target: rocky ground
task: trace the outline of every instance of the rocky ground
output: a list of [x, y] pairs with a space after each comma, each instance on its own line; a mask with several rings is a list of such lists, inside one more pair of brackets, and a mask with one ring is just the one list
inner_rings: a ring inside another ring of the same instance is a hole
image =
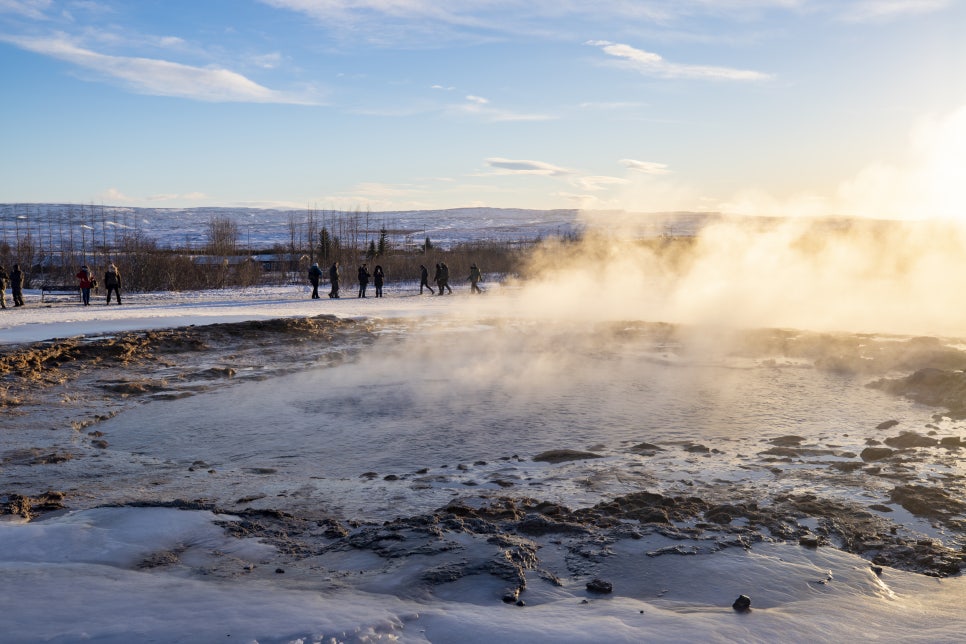
[[[765, 499], [754, 486], [697, 485], [687, 495], [639, 491], [577, 509], [511, 492], [479, 502], [457, 500], [430, 513], [377, 523], [332, 518], [321, 507], [316, 513], [280, 505], [274, 508], [226, 507], [201, 499], [174, 499], [150, 504], [213, 510], [240, 518], [223, 524], [234, 535], [261, 538], [277, 547], [276, 560], [243, 574], [280, 574], [319, 569], [342, 552], [363, 551], [376, 555], [385, 567], [434, 554], [412, 582], [429, 586], [483, 573], [503, 582], [502, 600], [523, 603], [528, 574], [553, 582], [561, 575], [593, 577], [595, 566], [617, 540], [659, 537], [667, 544], [646, 553], [651, 557], [705, 554], [728, 548], [751, 548], [762, 540], [794, 542], [805, 548], [836, 547], [865, 557], [877, 573], [884, 565], [941, 577], [956, 574], [966, 565], [963, 478], [951, 473], [946, 481], [925, 482], [915, 474], [916, 464], [933, 463], [959, 468], [966, 443], [958, 436], [940, 435], [936, 427], [899, 431], [895, 421], [884, 421], [861, 453], [847, 453], [791, 435], [769, 439], [754, 458], [758, 466], [781, 472], [786, 465], [811, 465], [825, 477], [850, 476], [874, 477], [891, 482], [890, 502], [936, 527], [951, 538], [933, 539], [910, 534], [889, 517], [890, 506], [868, 507], [813, 493], [781, 493]], [[261, 378], [349, 358], [374, 340], [376, 329], [371, 323], [321, 316], [310, 318], [224, 324], [53, 341], [0, 348], [0, 412], [4, 418], [0, 458], [0, 513], [30, 518], [59, 509], [81, 509], [98, 503], [65, 489], [23, 489], [2, 472], [11, 465], [48, 468], [108, 447], [96, 424], [134, 404], [189, 395], [249, 378]], [[865, 336], [829, 337], [777, 332], [760, 332], [734, 344], [738, 353], [759, 356], [775, 354], [808, 361], [817, 368], [869, 374], [875, 387], [948, 410], [947, 416], [966, 415], [966, 353], [934, 339], [883, 340]], [[39, 429], [70, 430], [83, 437], [74, 448], [50, 450], [41, 440], [27, 447], [11, 437]], [[627, 450], [645, 459], [673, 449], [697, 458], [714, 458], [714, 446], [638, 443]], [[557, 463], [599, 457], [594, 451], [561, 448], [532, 458]], [[157, 553], [141, 564], [146, 568], [181, 565], [177, 552]], [[541, 556], [542, 548], [562, 549], [566, 570], [546, 566]], [[210, 574], [241, 574], [228, 564]], [[607, 592], [606, 579], [596, 590]]]

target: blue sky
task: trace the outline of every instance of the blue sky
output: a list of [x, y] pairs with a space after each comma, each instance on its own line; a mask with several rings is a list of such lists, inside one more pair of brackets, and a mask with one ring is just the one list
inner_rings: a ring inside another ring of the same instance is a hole
[[166, 207], [233, 205], [328, 208], [417, 209], [469, 206], [610, 209], [638, 211], [699, 210], [788, 215], [841, 214], [893, 217], [962, 216], [966, 200], [966, 3], [961, 0], [446, 0], [0, 0], [0, 202], [57, 202]]

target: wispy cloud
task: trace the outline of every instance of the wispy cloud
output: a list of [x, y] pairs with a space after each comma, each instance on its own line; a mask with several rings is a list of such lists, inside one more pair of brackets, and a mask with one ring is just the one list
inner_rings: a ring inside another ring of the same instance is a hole
[[26, 50], [59, 59], [110, 78], [136, 92], [144, 94], [177, 97], [209, 102], [231, 102], [313, 104], [311, 100], [264, 87], [240, 74], [226, 69], [214, 67], [197, 67], [159, 59], [105, 55], [74, 45], [65, 37], [39, 38], [22, 38], [0, 37], [0, 39]]
[[759, 81], [771, 78], [769, 74], [757, 71], [714, 66], [682, 64], [669, 62], [658, 54], [635, 48], [629, 45], [598, 40], [593, 40], [585, 43], [600, 48], [603, 52], [620, 60], [618, 64], [646, 75], [664, 78], [676, 78], [706, 80], [749, 81]]
[[590, 191], [602, 191], [615, 185], [621, 185], [629, 183], [627, 179], [618, 177], [606, 176], [582, 176], [574, 179], [572, 183], [583, 190]]
[[47, 18], [46, 11], [50, 8], [52, 4], [51, 0], [0, 0], [0, 13], [9, 13], [14, 14], [35, 20], [43, 20]]
[[485, 160], [487, 165], [495, 170], [497, 174], [508, 175], [527, 175], [558, 176], [573, 175], [574, 171], [547, 163], [533, 160], [519, 160], [500, 158], [489, 158]]
[[548, 114], [519, 112], [500, 108], [491, 105], [488, 99], [472, 95], [467, 95], [465, 103], [455, 104], [447, 106], [445, 110], [453, 114], [475, 117], [481, 119], [494, 122], [527, 121], [543, 121], [552, 120], [557, 117]]
[[887, 21], [904, 17], [908, 15], [930, 13], [944, 9], [952, 4], [952, 0], [861, 0], [845, 7], [841, 15], [844, 20], [858, 22]]
[[654, 162], [642, 161], [631, 159], [622, 159], [618, 162], [628, 169], [645, 174], [658, 175], [669, 174], [670, 172], [666, 164]]

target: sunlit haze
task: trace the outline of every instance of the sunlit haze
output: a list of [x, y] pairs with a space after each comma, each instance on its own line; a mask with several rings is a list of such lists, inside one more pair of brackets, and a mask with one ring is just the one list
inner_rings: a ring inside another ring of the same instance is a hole
[[966, 204], [966, 38], [966, 3], [943, 0], [911, 2], [864, 0], [652, 0], [579, 3], [542, 0], [498, 2], [263, 0], [218, 1], [4, 0], [0, 2], [0, 119], [4, 153], [0, 158], [0, 203], [49, 202], [162, 207], [223, 206], [414, 209], [478, 206], [653, 212], [679, 210], [764, 215], [836, 215], [910, 219], [963, 218]]

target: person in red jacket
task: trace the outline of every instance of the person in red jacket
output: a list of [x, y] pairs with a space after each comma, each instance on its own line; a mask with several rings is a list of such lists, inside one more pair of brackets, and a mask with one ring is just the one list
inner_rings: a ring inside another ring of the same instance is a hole
[[92, 274], [87, 265], [83, 265], [75, 276], [79, 282], [79, 287], [81, 290], [83, 303], [85, 306], [90, 304], [90, 293], [92, 286]]

